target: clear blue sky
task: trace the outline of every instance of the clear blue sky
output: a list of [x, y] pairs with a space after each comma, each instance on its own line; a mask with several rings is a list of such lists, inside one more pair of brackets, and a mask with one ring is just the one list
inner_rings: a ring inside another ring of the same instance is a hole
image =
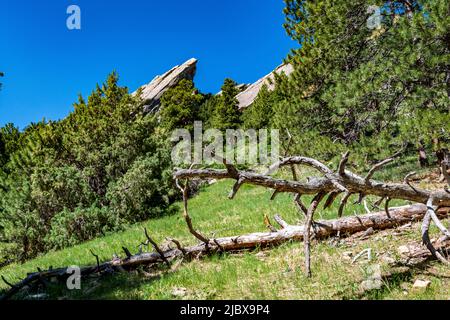
[[[296, 44], [288, 37], [282, 26], [284, 21], [282, 0], [70, 0], [0, 0], [0, 68], [5, 74], [3, 89], [0, 93], [0, 126], [10, 121], [22, 128], [30, 123], [45, 119], [57, 120], [66, 116], [72, 109], [72, 104], [80, 92], [85, 96], [114, 69], [119, 72], [121, 84], [129, 87], [131, 91], [152, 80], [155, 75], [160, 74], [192, 57], [200, 59], [195, 84], [204, 92], [218, 92], [225, 77], [230, 77], [240, 83], [254, 81], [268, 73], [282, 61]], [[66, 8], [74, 3], [81, 8], [82, 29], [70, 31], [66, 27]]]

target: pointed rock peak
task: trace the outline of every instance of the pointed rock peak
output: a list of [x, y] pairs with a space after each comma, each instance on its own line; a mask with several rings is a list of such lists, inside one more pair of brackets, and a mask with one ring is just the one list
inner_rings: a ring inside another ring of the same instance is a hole
[[145, 113], [155, 112], [160, 106], [160, 100], [163, 94], [170, 88], [175, 86], [183, 79], [193, 80], [195, 76], [196, 72], [196, 67], [198, 60], [194, 58], [192, 58], [187, 61], [181, 65], [176, 66], [171, 69], [162, 75], [157, 76], [149, 83], [141, 87], [142, 91], [142, 95], [141, 96], [146, 103], [144, 110]]

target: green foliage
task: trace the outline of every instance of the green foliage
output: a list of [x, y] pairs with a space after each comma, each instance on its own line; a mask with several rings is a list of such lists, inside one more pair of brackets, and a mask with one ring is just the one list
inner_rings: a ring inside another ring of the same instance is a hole
[[0, 128], [0, 172], [4, 166], [10, 159], [10, 155], [14, 153], [17, 150], [20, 137], [19, 130], [13, 124], [9, 123], [4, 126], [5, 127]]
[[74, 210], [78, 207], [88, 207], [95, 199], [95, 195], [92, 191], [80, 172], [75, 167], [69, 166], [37, 166], [30, 177], [31, 189], [31, 197], [33, 201], [34, 207], [40, 215], [40, 221], [49, 227], [53, 218], [58, 212], [65, 210]]
[[65, 209], [58, 213], [52, 220], [50, 230], [46, 237], [45, 242], [48, 243], [50, 248], [55, 249], [60, 249], [78, 244], [109, 232], [122, 230], [126, 221], [120, 219], [114, 212], [105, 207], [100, 208], [94, 205], [92, 207], [86, 208], [77, 208], [74, 210]]
[[146, 156], [141, 159], [136, 160], [124, 176], [120, 178], [117, 182], [110, 186], [107, 196], [110, 204], [110, 209], [114, 214], [127, 221], [134, 222], [160, 216], [175, 197], [174, 191], [172, 187], [172, 171], [170, 165], [170, 154], [167, 149], [159, 149], [157, 152]]
[[198, 120], [202, 120], [203, 126], [206, 129], [212, 128], [213, 126], [215, 111], [217, 107], [220, 102], [220, 96], [209, 94], [207, 96], [206, 94], [204, 101], [200, 107], [199, 109]]
[[382, 13], [381, 28], [371, 29], [366, 26], [369, 15], [367, 1], [320, 1], [286, 0], [286, 29], [289, 35], [300, 44], [302, 48], [292, 51], [287, 60], [293, 65], [295, 70], [290, 79], [284, 79], [279, 86], [284, 98], [275, 104], [274, 127], [289, 128], [296, 141], [312, 134], [331, 141], [318, 150], [317, 144], [304, 145], [306, 152], [327, 153], [331, 145], [338, 144], [347, 149], [352, 149], [364, 142], [365, 151], [375, 155], [382, 138], [386, 146], [384, 150], [392, 153], [399, 150], [402, 145], [420, 145], [424, 143], [429, 147], [431, 142], [442, 147], [447, 144], [450, 123], [448, 119], [450, 91], [449, 74], [450, 51], [446, 42], [450, 34], [447, 1], [443, 0], [418, 2], [388, 1], [377, 1], [372, 4], [380, 6]]
[[268, 128], [272, 120], [273, 116], [273, 106], [276, 100], [276, 96], [273, 92], [269, 92], [268, 88], [265, 83], [259, 92], [257, 97], [251, 106], [245, 109], [242, 116], [243, 122], [243, 126], [246, 128], [251, 128], [255, 129]]
[[189, 80], [183, 79], [178, 85], [166, 91], [161, 98], [161, 126], [168, 132], [180, 128], [184, 128], [192, 131], [194, 120], [196, 120], [200, 105], [201, 105], [204, 99], [203, 95], [199, 94], [195, 88], [193, 82]]
[[1, 189], [0, 194], [1, 198], [0, 227], [1, 240], [15, 245], [9, 249], [12, 251], [7, 253], [11, 258], [15, 258], [23, 260], [33, 256], [33, 252], [45, 251], [45, 245], [44, 240], [47, 230], [46, 225], [40, 220], [39, 212], [35, 209], [31, 193], [31, 186], [29, 180], [24, 177], [15, 177], [8, 180], [8, 193]]
[[222, 91], [218, 98], [218, 102], [214, 111], [212, 123], [212, 127], [220, 130], [233, 129], [237, 129], [241, 123], [240, 116], [240, 112], [238, 108], [238, 102], [236, 97], [239, 92], [237, 88], [237, 83], [233, 80], [226, 78], [222, 87]]
[[75, 110], [66, 118], [57, 122], [43, 122], [32, 124], [21, 133], [12, 125], [8, 125], [0, 130], [1, 165], [0, 176], [0, 240], [10, 243], [10, 256], [23, 260], [45, 251], [85, 241], [103, 233], [120, 229], [123, 225], [163, 214], [168, 205], [173, 199], [173, 188], [170, 177], [170, 150], [157, 128], [157, 119], [152, 116], [144, 116], [142, 101], [138, 97], [130, 95], [127, 89], [118, 85], [118, 76], [113, 72], [102, 86], [98, 85], [86, 101], [80, 96], [78, 102], [74, 104]]

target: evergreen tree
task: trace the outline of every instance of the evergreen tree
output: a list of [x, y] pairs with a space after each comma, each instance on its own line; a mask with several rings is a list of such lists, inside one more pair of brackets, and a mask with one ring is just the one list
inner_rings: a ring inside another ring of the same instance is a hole
[[18, 128], [14, 126], [15, 125], [11, 123], [7, 123], [4, 127], [0, 128], [0, 168], [3, 168], [5, 164], [9, 161], [10, 156], [17, 150], [19, 142], [20, 137], [20, 133]]
[[245, 128], [259, 129], [264, 128], [268, 128], [272, 120], [273, 114], [273, 106], [276, 100], [275, 93], [273, 92], [269, 92], [268, 88], [266, 84], [264, 84], [259, 92], [257, 97], [251, 106], [247, 107], [244, 111], [242, 115], [243, 123]]
[[232, 80], [227, 78], [224, 82], [220, 96], [218, 97], [218, 101], [213, 117], [212, 126], [220, 130], [233, 129], [238, 128], [241, 122], [240, 119], [240, 112], [238, 108], [238, 102], [236, 97], [239, 92], [237, 88], [237, 83]]
[[183, 79], [178, 85], [166, 91], [161, 98], [161, 126], [168, 132], [178, 128], [185, 128], [192, 131], [194, 122], [197, 119], [200, 106], [204, 99], [203, 95], [199, 94], [191, 80]]
[[61, 121], [36, 123], [29, 126], [21, 133], [12, 125], [8, 125], [0, 130], [0, 146], [2, 166], [0, 173], [0, 239], [9, 243], [11, 250], [5, 254], [21, 260], [30, 258], [41, 252], [74, 244], [107, 232], [120, 229], [127, 223], [131, 223], [164, 213], [174, 197], [170, 168], [170, 150], [157, 131], [157, 119], [153, 116], [143, 116], [143, 103], [138, 95], [132, 96], [125, 87], [119, 86], [117, 73], [112, 73], [103, 85], [98, 85], [86, 101], [80, 96], [71, 114]]
[[220, 97], [216, 95], [209, 94], [204, 97], [204, 101], [200, 107], [199, 109], [198, 120], [201, 120], [205, 129], [212, 128], [214, 120], [215, 111], [219, 103], [220, 99], [219, 100]]
[[[366, 23], [372, 14], [366, 1], [320, 1], [286, 0], [286, 30], [291, 37], [299, 42], [302, 48], [294, 50], [288, 58], [295, 70], [291, 78], [280, 86], [288, 100], [275, 105], [274, 123], [278, 128], [289, 127], [300, 144], [300, 153], [304, 149], [325, 154], [333, 149], [347, 149], [357, 145], [364, 139], [367, 143], [385, 137], [383, 153], [376, 156], [384, 157], [407, 142], [413, 145], [427, 144], [435, 135], [431, 132], [440, 132], [439, 141], [444, 141], [448, 126], [448, 94], [449, 82], [445, 80], [448, 73], [449, 57], [448, 46], [445, 42], [449, 35], [447, 5], [445, 0], [419, 2], [415, 1], [376, 1], [382, 13], [380, 28], [372, 28]], [[406, 129], [413, 119], [417, 120], [424, 116], [423, 112], [433, 113], [425, 118], [433, 121], [420, 137], [417, 131], [422, 126], [415, 124], [416, 130]], [[319, 137], [320, 143], [310, 144], [312, 136]]]

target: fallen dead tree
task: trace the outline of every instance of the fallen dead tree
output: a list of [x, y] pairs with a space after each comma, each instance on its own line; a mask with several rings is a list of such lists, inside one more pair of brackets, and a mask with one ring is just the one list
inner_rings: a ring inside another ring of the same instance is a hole
[[[186, 259], [197, 258], [219, 252], [234, 252], [274, 246], [290, 241], [303, 241], [305, 226], [290, 225], [283, 220], [281, 216], [277, 215], [273, 218], [281, 228], [278, 230], [266, 220], [266, 225], [274, 231], [212, 239], [190, 247], [182, 247], [179, 241], [170, 239], [176, 247], [164, 251], [153, 241], [145, 229], [144, 234], [147, 240], [146, 244], [152, 244], [157, 252], [143, 253], [132, 255], [127, 248], [123, 248], [126, 255], [124, 259], [116, 258], [111, 261], [100, 263], [97, 255], [93, 254], [97, 260], [97, 265], [88, 266], [81, 269], [81, 277], [98, 276], [115, 272], [121, 272], [125, 270], [134, 270], [140, 266], [158, 265], [163, 263], [170, 265], [172, 261], [181, 258]], [[369, 229], [380, 230], [396, 227], [407, 223], [422, 220], [426, 213], [427, 207], [421, 204], [391, 208], [389, 217], [383, 212], [347, 217], [331, 220], [318, 221], [314, 223], [314, 235], [318, 240], [339, 234], [345, 236]], [[8, 299], [27, 286], [31, 288], [41, 285], [45, 285], [50, 282], [64, 283], [72, 273], [68, 267], [37, 272], [28, 274], [26, 278], [17, 284], [11, 284], [2, 276], [3, 281], [12, 287], [1, 299]], [[450, 208], [442, 208], [437, 211], [438, 217], [446, 217], [450, 212]]]
[[[373, 166], [364, 178], [346, 169], [349, 158], [349, 151], [342, 156], [337, 169], [333, 170], [323, 163], [315, 159], [299, 156], [287, 157], [272, 165], [266, 174], [260, 174], [252, 172], [238, 170], [232, 165], [223, 160], [226, 169], [221, 170], [213, 169], [182, 169], [174, 173], [177, 184], [182, 191], [185, 205], [185, 217], [191, 233], [201, 241], [208, 243], [207, 239], [193, 228], [187, 210], [187, 196], [188, 180], [197, 178], [206, 179], [232, 179], [236, 181], [228, 197], [232, 200], [243, 184], [249, 184], [269, 188], [273, 190], [272, 200], [278, 193], [290, 193], [295, 194], [295, 202], [301, 213], [305, 215], [306, 221], [303, 233], [305, 261], [305, 271], [307, 275], [311, 276], [310, 257], [310, 240], [312, 228], [314, 224], [314, 215], [323, 200], [325, 209], [332, 205], [339, 195], [343, 194], [337, 216], [341, 216], [350, 196], [358, 194], [358, 203], [362, 203], [367, 195], [380, 197], [376, 204], [380, 205], [385, 199], [385, 214], [390, 218], [389, 203], [392, 199], [400, 199], [428, 205], [427, 210], [423, 219], [422, 230], [422, 240], [432, 254], [443, 263], [450, 264], [448, 260], [437, 250], [433, 246], [429, 237], [429, 229], [432, 220], [446, 238], [450, 238], [450, 231], [441, 223], [436, 213], [437, 208], [450, 205], [450, 192], [448, 188], [441, 190], [426, 190], [413, 186], [409, 179], [416, 173], [412, 172], [405, 176], [403, 183], [390, 183], [380, 182], [372, 179], [374, 173], [389, 163], [394, 162], [394, 158], [387, 159]], [[295, 166], [302, 165], [315, 169], [321, 176], [309, 178], [306, 182], [298, 181]], [[293, 180], [278, 179], [271, 176], [276, 170], [286, 166], [290, 167], [293, 175]], [[309, 206], [305, 207], [301, 200], [302, 195], [315, 195]], [[445, 158], [441, 164], [442, 171], [447, 173], [448, 164]], [[187, 179], [183, 189], [177, 181], [182, 179]], [[448, 174], [444, 174], [447, 185], [450, 186], [450, 178]]]

